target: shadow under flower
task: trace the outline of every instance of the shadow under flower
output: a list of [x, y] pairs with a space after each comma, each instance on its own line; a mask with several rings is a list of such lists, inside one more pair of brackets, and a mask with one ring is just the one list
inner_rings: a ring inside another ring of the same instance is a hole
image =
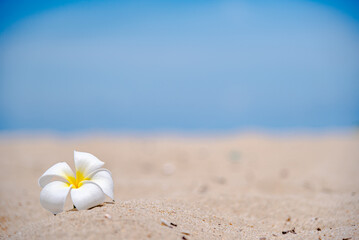
[[87, 210], [91, 210], [98, 207], [104, 207], [106, 205], [111, 204], [112, 205], [116, 203], [113, 201], [109, 202], [105, 202], [103, 203], [90, 208]]
[[[109, 201], [105, 202], [101, 204], [94, 206], [86, 210], [91, 210], [98, 207], [103, 207], [107, 205], [111, 205], [115, 204], [115, 201]], [[73, 204], [73, 208], [69, 210], [65, 211], [67, 212], [78, 211], [78, 210]]]

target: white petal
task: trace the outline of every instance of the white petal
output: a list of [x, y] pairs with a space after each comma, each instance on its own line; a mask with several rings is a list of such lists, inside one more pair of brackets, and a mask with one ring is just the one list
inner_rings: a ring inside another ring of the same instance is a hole
[[105, 196], [103, 192], [100, 187], [96, 184], [88, 181], [84, 181], [83, 185], [81, 187], [77, 188], [78, 189], [74, 188], [71, 190], [71, 196], [73, 203], [78, 210], [82, 210], [90, 208], [100, 204], [104, 202], [105, 198]]
[[100, 168], [104, 165], [104, 162], [100, 161], [98, 158], [93, 155], [89, 153], [81, 152], [74, 151], [74, 160], [75, 164], [76, 172], [79, 171], [83, 174], [84, 177], [88, 176], [90, 173]]
[[89, 182], [93, 182], [97, 184], [107, 196], [109, 196], [113, 201], [114, 197], [113, 189], [114, 187], [113, 180], [110, 172], [106, 169], [100, 169], [100, 170], [93, 174], [91, 174], [91, 180], [89, 180]]
[[71, 188], [68, 184], [60, 181], [53, 181], [46, 185], [42, 190], [40, 194], [40, 202], [43, 207], [54, 214], [55, 214], [59, 213], [63, 211], [64, 206], [68, 193]]
[[67, 163], [63, 162], [61, 162], [56, 164], [51, 167], [39, 178], [38, 182], [41, 187], [43, 187], [50, 182], [53, 177], [58, 177], [62, 178], [65, 182], [70, 182], [66, 179], [68, 179], [68, 176], [73, 177], [74, 177], [74, 173], [73, 172]]

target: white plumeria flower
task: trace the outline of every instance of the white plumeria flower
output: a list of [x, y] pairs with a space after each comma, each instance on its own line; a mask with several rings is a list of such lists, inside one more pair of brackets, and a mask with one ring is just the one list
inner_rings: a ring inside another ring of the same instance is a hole
[[[75, 176], [73, 172], [67, 163], [61, 162], [54, 165], [45, 172], [38, 180], [40, 186], [43, 188], [40, 194], [40, 202], [43, 207], [51, 212], [55, 215], [63, 211], [66, 199], [69, 192], [71, 192], [71, 198], [74, 205], [78, 210], [82, 210], [90, 208], [100, 204], [104, 202], [106, 195], [113, 200], [113, 182], [111, 174], [107, 169], [100, 168], [105, 164], [93, 155], [89, 153], [74, 151], [74, 159], [76, 174]], [[59, 180], [52, 181], [53, 176], [59, 179]]]

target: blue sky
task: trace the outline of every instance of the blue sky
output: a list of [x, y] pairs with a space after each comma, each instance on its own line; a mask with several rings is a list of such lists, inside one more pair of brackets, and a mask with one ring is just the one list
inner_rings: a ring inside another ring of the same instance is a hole
[[141, 1], [17, 1], [0, 1], [0, 130], [107, 131], [221, 131], [259, 128], [272, 130], [301, 129], [339, 129], [353, 127], [359, 123], [359, 22], [358, 5], [353, 1], [256, 1]]

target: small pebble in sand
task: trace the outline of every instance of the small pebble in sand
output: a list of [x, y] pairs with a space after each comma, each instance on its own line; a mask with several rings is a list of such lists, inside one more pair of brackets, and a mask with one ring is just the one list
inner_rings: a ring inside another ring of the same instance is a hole
[[285, 168], [284, 168], [280, 170], [279, 175], [281, 178], [287, 178], [289, 175], [289, 170]]
[[236, 151], [237, 150], [232, 150], [229, 154], [229, 160], [233, 162], [238, 162], [240, 160], [241, 156], [240, 152]]
[[223, 184], [221, 185], [226, 184], [226, 178], [222, 177], [218, 177], [214, 179], [216, 183], [217, 182], [219, 184]]
[[111, 215], [107, 214], [105, 214], [105, 218], [110, 219], [112, 218]]
[[161, 225], [169, 227], [169, 228], [173, 228], [170, 223], [168, 223], [165, 219], [161, 219]]
[[175, 165], [171, 163], [165, 163], [162, 168], [163, 173], [166, 175], [170, 175], [174, 174], [174, 173], [176, 169]]
[[289, 233], [296, 234], [295, 229], [294, 227], [293, 229], [285, 231], [282, 231], [282, 233], [283, 235]]
[[200, 193], [204, 193], [207, 192], [208, 188], [208, 186], [206, 185], [200, 185], [198, 189], [199, 194]]
[[188, 235], [189, 237], [190, 233], [190, 232], [186, 230], [182, 230], [181, 233], [185, 235]]

